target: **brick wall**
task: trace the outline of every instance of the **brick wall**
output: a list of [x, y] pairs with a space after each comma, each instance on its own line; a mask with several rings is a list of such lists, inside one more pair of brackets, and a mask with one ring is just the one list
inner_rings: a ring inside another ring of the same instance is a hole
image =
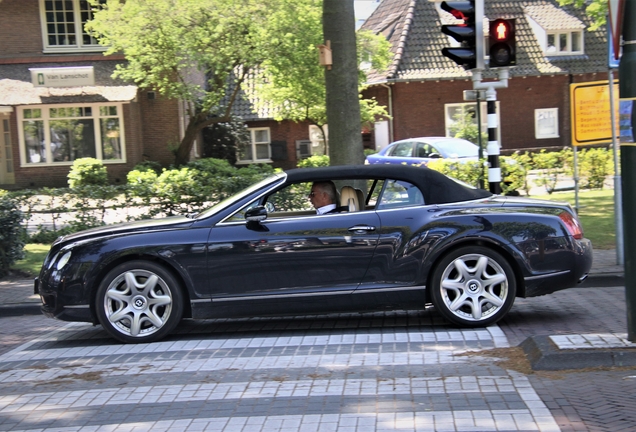
[[42, 36], [39, 9], [39, 2], [36, 0], [3, 0], [0, 3], [0, 58], [21, 55], [40, 55], [42, 51]]
[[148, 91], [140, 91], [138, 97], [140, 108], [140, 116], [138, 122], [142, 137], [141, 149], [142, 151], [141, 157], [145, 160], [155, 161], [166, 167], [174, 163], [175, 157], [172, 149], [176, 149], [180, 141], [179, 122], [179, 115], [178, 102], [161, 97], [158, 93], [154, 93], [154, 100]]
[[[607, 76], [591, 73], [579, 75], [560, 75], [536, 77], [516, 77], [509, 79], [508, 88], [496, 90], [499, 103], [499, 112], [502, 153], [510, 153], [516, 150], [547, 148], [555, 149], [571, 145], [570, 106], [569, 83], [607, 80]], [[421, 136], [445, 136], [444, 105], [450, 103], [463, 103], [463, 90], [470, 90], [473, 86], [470, 80], [444, 80], [422, 82], [398, 83], [391, 85], [393, 96], [393, 117], [394, 141]], [[558, 108], [559, 138], [537, 139], [535, 135], [535, 109]], [[365, 97], [375, 97], [380, 104], [388, 106], [388, 88], [376, 86], [365, 91]]]
[[274, 161], [272, 165], [276, 168], [289, 169], [295, 168], [297, 163], [296, 146], [296, 140], [309, 140], [309, 122], [299, 122], [299, 123], [288, 121], [279, 122], [274, 120], [269, 120], [265, 121], [261, 121], [247, 122], [248, 127], [270, 127], [271, 141], [285, 141], [287, 145], [287, 161]]

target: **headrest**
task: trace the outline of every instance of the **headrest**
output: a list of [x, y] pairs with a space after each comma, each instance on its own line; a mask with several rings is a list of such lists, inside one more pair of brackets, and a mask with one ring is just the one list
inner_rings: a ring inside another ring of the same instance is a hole
[[349, 186], [343, 186], [341, 190], [340, 197], [340, 202], [341, 206], [346, 206], [349, 212], [358, 211], [360, 210], [360, 205], [357, 192], [353, 187]]

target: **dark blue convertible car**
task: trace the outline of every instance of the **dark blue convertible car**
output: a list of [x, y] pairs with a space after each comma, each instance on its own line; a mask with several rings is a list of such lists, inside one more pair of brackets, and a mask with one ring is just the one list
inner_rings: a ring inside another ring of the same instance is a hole
[[[62, 237], [53, 244], [35, 284], [45, 315], [63, 320], [99, 323], [115, 338], [124, 342], [152, 342], [164, 337], [183, 319], [424, 308], [432, 304], [452, 324], [479, 328], [497, 322], [510, 310], [516, 297], [532, 297], [574, 286], [587, 276], [592, 260], [592, 249], [573, 210], [567, 203], [499, 196], [460, 183], [428, 168], [393, 165], [365, 165], [291, 170], [270, 177], [200, 213], [107, 226]], [[307, 198], [312, 182], [331, 179], [337, 185], [341, 202], [338, 212], [317, 216]]]

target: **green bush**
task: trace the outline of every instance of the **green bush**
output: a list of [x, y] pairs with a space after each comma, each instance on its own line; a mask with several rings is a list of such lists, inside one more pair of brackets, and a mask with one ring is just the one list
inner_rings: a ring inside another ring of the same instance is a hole
[[453, 160], [444, 159], [432, 160], [427, 165], [427, 167], [469, 184], [475, 187], [479, 187], [479, 180], [482, 175], [483, 166], [483, 162], [477, 161], [461, 162]]
[[6, 191], [0, 190], [0, 277], [7, 275], [12, 265], [18, 260], [24, 258], [24, 230], [21, 226], [23, 218], [23, 214], [18, 206], [18, 202], [7, 195]]
[[515, 159], [511, 157], [500, 157], [501, 176], [504, 181], [501, 184], [502, 194], [507, 195], [518, 194], [517, 191], [524, 188], [526, 183], [527, 172], [526, 168]]
[[532, 155], [534, 168], [539, 170], [539, 175], [536, 181], [539, 186], [544, 186], [546, 190], [549, 194], [553, 193], [557, 183], [559, 174], [564, 171], [565, 163], [564, 152], [549, 152], [543, 149], [539, 152]]
[[607, 176], [613, 174], [613, 152], [603, 148], [586, 149], [579, 153], [579, 177], [584, 179], [582, 187], [593, 189], [602, 189]]
[[81, 158], [75, 160], [67, 177], [69, 186], [72, 189], [84, 186], [95, 185], [107, 185], [108, 183], [107, 171], [102, 162], [94, 158]]
[[325, 167], [330, 165], [330, 159], [328, 155], [315, 155], [302, 160], [297, 163], [298, 168], [306, 168]]
[[528, 152], [521, 153], [518, 151], [509, 157], [512, 159], [519, 165], [520, 172], [523, 174], [522, 185], [518, 188], [524, 191], [528, 197], [530, 193], [531, 186], [528, 181], [528, 174], [533, 167], [532, 155]]

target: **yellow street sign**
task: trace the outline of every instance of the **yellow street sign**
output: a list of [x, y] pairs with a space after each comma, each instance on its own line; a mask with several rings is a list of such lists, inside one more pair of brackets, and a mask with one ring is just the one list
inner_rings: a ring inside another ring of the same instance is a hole
[[[572, 146], [587, 145], [605, 143], [612, 143], [612, 138], [610, 104], [609, 81], [596, 81], [594, 82], [580, 83], [570, 84], [570, 96], [571, 118], [572, 142]], [[619, 90], [618, 81], [615, 81], [614, 88], [614, 94], [618, 95]], [[618, 115], [618, 98], [615, 98], [615, 110]]]

